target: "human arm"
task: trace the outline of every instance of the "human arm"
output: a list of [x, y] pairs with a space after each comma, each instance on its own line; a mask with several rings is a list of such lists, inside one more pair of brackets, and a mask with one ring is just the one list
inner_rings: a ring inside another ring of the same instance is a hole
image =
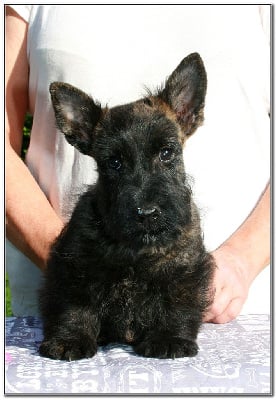
[[50, 246], [63, 227], [63, 223], [51, 206], [41, 189], [20, 157], [22, 141], [22, 129], [26, 112], [28, 108], [28, 71], [27, 48], [27, 23], [16, 14], [10, 7], [6, 7], [6, 63], [5, 67], [6, 73], [5, 79], [6, 89], [5, 131], [6, 139], [5, 157], [6, 167], [6, 233], [9, 240], [41, 269], [45, 268]]
[[261, 196], [256, 206], [248, 217], [240, 227], [218, 248], [213, 253], [217, 266], [214, 278], [215, 295], [213, 303], [205, 317], [205, 322], [225, 323], [237, 317], [247, 297], [250, 286], [259, 273], [269, 264], [270, 260], [270, 185], [269, 183]]

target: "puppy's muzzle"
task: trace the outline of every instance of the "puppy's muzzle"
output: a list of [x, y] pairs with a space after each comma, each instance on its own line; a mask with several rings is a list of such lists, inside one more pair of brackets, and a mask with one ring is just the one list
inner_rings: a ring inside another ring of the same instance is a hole
[[150, 223], [154, 221], [158, 220], [161, 214], [161, 211], [159, 207], [157, 206], [150, 206], [152, 207], [144, 208], [137, 208], [137, 217], [139, 222], [144, 223]]

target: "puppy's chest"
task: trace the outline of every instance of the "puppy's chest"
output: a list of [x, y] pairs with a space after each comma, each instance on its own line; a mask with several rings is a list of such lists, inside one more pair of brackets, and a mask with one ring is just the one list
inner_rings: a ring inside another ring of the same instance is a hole
[[125, 278], [116, 283], [111, 284], [106, 293], [106, 297], [108, 309], [107, 310], [111, 315], [114, 314], [114, 315], [118, 314], [124, 316], [128, 319], [134, 319], [134, 315], [137, 309], [137, 304], [142, 296], [145, 299], [147, 291], [147, 285], [140, 284], [134, 280], [129, 278]]
[[105, 300], [103, 304], [103, 320], [105, 321], [105, 325], [109, 326], [110, 333], [115, 339], [129, 343], [133, 342], [136, 338], [136, 336], [141, 327], [148, 324], [149, 316], [147, 315], [150, 309], [153, 311], [154, 297], [156, 297], [147, 283], [142, 283], [129, 278], [125, 278], [120, 281], [110, 285], [105, 294]]

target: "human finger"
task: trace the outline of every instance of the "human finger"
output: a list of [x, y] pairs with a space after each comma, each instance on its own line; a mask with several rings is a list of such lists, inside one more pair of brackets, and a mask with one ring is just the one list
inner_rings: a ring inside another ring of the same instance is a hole
[[221, 314], [216, 316], [217, 317], [212, 318], [210, 322], [216, 323], [219, 324], [224, 324], [229, 322], [235, 319], [239, 314], [241, 310], [244, 303], [243, 299], [241, 298], [236, 298], [232, 300], [231, 300], [227, 307], [225, 309]]
[[230, 291], [226, 288], [222, 288], [220, 291], [215, 293], [215, 296], [212, 304], [208, 310], [204, 317], [204, 322], [213, 322], [213, 320], [223, 314], [227, 307], [230, 302], [231, 296]]

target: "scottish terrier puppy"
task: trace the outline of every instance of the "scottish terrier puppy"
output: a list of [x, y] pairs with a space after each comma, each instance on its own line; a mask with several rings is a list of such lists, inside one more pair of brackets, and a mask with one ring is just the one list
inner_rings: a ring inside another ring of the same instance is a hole
[[184, 168], [182, 148], [186, 140], [202, 122], [207, 81], [204, 65], [199, 55], [195, 53], [185, 58], [168, 78], [163, 87], [139, 100], [131, 103], [110, 108], [103, 108], [86, 94], [66, 83], [56, 82], [51, 84], [50, 91], [57, 125], [69, 143], [85, 154], [94, 157], [97, 163], [99, 176], [96, 184], [81, 195], [70, 220], [53, 245], [49, 260], [44, 284], [40, 294], [40, 302], [44, 328], [44, 339], [39, 350], [41, 355], [55, 359], [73, 360], [95, 356], [97, 346], [113, 342], [132, 344], [135, 352], [146, 357], [168, 358], [196, 356], [198, 349], [196, 340], [203, 316], [212, 299], [211, 283], [214, 270], [214, 260], [204, 247], [197, 208], [194, 203]]

